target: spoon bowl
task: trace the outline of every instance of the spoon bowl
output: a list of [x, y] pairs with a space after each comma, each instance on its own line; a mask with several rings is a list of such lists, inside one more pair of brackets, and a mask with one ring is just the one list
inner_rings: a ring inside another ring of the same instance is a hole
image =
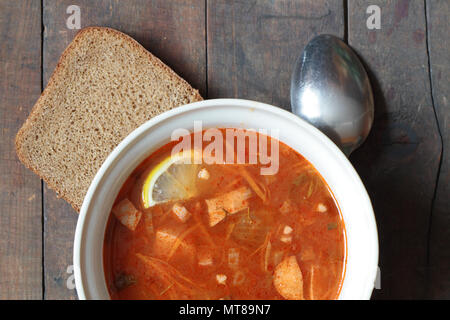
[[363, 66], [356, 54], [339, 38], [329, 35], [319, 35], [310, 41], [297, 61], [293, 73], [291, 83], [291, 102], [292, 112], [316, 127], [328, 136], [332, 141], [336, 143], [347, 156], [364, 142], [370, 131], [374, 117], [374, 104], [372, 91], [369, 79]]

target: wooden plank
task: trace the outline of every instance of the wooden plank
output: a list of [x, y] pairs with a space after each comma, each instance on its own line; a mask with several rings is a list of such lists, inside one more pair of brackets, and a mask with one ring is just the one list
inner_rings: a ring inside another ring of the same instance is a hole
[[[205, 59], [205, 2], [201, 0], [192, 1], [186, 0], [174, 2], [161, 0], [151, 1], [140, 0], [131, 2], [111, 1], [106, 0], [98, 1], [79, 0], [75, 3], [81, 8], [81, 27], [96, 25], [112, 27], [129, 34], [157, 56], [204, 94], [206, 86]], [[77, 215], [63, 200], [57, 200], [53, 191], [44, 188], [45, 242], [44, 252], [45, 262], [45, 275], [46, 299], [55, 299], [76, 298], [75, 291], [67, 290], [66, 283], [70, 276], [67, 272], [67, 267], [72, 264], [72, 245]], [[61, 53], [76, 34], [76, 30], [67, 30], [66, 25], [66, 8], [75, 2], [67, 0], [61, 1], [52, 1], [44, 0], [44, 23], [45, 27], [44, 50], [44, 79], [47, 81], [57, 62]]]
[[450, 4], [448, 0], [427, 0], [428, 42], [430, 60], [433, 97], [443, 143], [443, 151], [440, 170], [440, 174], [436, 192], [432, 216], [429, 248], [430, 252], [430, 278], [429, 297], [437, 299], [450, 299], [450, 204], [450, 109], [449, 100], [450, 86], [449, 82], [450, 76], [450, 41], [449, 37], [450, 27], [448, 17], [450, 13]]
[[[381, 290], [375, 290], [374, 298], [391, 299], [401, 298], [405, 299], [424, 298], [426, 294], [427, 243], [432, 202], [441, 150], [441, 146], [431, 98], [426, 39], [426, 26], [424, 2], [403, 0], [393, 1], [371, 0], [348, 1], [349, 31], [348, 29], [349, 42], [363, 59], [370, 73], [375, 94], [376, 106], [374, 126], [367, 142], [352, 155], [351, 159], [365, 184], [373, 203], [379, 230], [381, 278]], [[366, 10], [369, 5], [378, 5], [381, 9], [381, 30], [367, 30], [366, 25]]]
[[14, 144], [15, 135], [28, 115], [41, 90], [41, 9], [40, 2], [32, 0], [24, 1], [16, 1], [0, 0], [0, 75], [0, 125], [1, 129], [0, 160], [0, 269], [0, 299], [42, 299], [42, 224], [41, 183], [39, 178], [21, 164], [16, 156]]
[[293, 67], [296, 60], [309, 40], [316, 35], [323, 33], [333, 34], [343, 38], [344, 32], [344, 24], [343, 1], [287, 1], [237, 1], [222, 0], [218, 1], [208, 1], [207, 19], [208, 87], [209, 98], [225, 97], [229, 98], [234, 97], [249, 99], [273, 104], [290, 110], [290, 80]]

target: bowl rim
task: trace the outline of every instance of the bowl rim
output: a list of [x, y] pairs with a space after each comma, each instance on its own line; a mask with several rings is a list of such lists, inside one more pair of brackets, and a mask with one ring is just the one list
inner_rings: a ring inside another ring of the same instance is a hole
[[157, 124], [174, 116], [194, 110], [212, 108], [224, 105], [231, 105], [234, 107], [242, 107], [261, 110], [276, 114], [280, 116], [286, 117], [302, 126], [308, 130], [336, 155], [337, 159], [351, 174], [354, 181], [362, 192], [359, 196], [368, 206], [369, 212], [367, 212], [370, 226], [372, 243], [372, 249], [371, 262], [368, 264], [374, 267], [368, 271], [369, 285], [365, 285], [363, 299], [370, 299], [374, 287], [369, 284], [374, 284], [376, 278], [379, 252], [377, 227], [372, 205], [366, 189], [354, 167], [340, 149], [324, 134], [318, 129], [294, 114], [288, 111], [269, 104], [244, 99], [224, 98], [220, 99], [210, 99], [183, 105], [160, 114], [145, 122], [125, 137], [113, 150], [107, 157], [100, 168], [97, 172], [89, 187], [80, 210], [75, 232], [73, 252], [74, 275], [77, 294], [79, 299], [83, 300], [87, 299], [81, 268], [81, 257], [83, 242], [86, 221], [90, 206], [98, 186], [120, 154], [127, 151], [127, 149], [132, 142], [136, 140]]

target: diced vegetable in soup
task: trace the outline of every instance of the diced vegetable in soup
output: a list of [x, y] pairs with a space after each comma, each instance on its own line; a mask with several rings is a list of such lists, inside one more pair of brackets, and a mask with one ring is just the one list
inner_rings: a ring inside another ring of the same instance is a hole
[[[106, 280], [111, 299], [334, 299], [338, 297], [344, 275], [346, 259], [344, 224], [337, 205], [326, 183], [313, 166], [298, 153], [279, 141], [278, 172], [263, 176], [260, 169], [268, 165], [260, 161], [253, 163], [189, 163], [189, 154], [173, 156], [172, 151], [177, 142], [170, 142], [150, 156], [137, 167], [124, 184], [115, 201], [108, 223], [104, 243], [104, 264]], [[250, 147], [245, 147], [246, 160], [250, 158]], [[203, 158], [209, 142], [203, 142]], [[275, 140], [267, 136], [268, 145]], [[238, 153], [238, 147], [234, 146], [233, 152]], [[219, 129], [224, 135], [227, 130]], [[223, 143], [224, 152], [228, 145]]]

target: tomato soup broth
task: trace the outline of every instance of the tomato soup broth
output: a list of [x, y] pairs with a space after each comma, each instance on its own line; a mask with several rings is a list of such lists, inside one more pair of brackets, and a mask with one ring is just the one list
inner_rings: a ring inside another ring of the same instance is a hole
[[[343, 279], [346, 259], [345, 228], [337, 205], [325, 181], [310, 163], [293, 149], [279, 141], [279, 169], [275, 175], [260, 175], [261, 164], [188, 164], [170, 161], [172, 149], [177, 142], [171, 142], [155, 152], [139, 165], [125, 182], [116, 199], [107, 225], [104, 243], [104, 266], [106, 283], [112, 299], [334, 299], [338, 297]], [[203, 141], [203, 150], [209, 143]]]

